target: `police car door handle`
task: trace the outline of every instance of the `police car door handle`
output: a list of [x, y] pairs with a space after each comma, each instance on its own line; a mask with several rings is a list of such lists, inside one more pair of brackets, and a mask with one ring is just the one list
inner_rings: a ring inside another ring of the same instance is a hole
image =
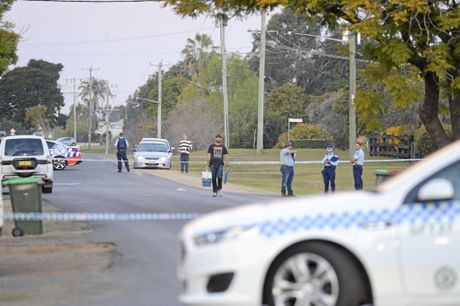
[[390, 221], [374, 221], [376, 222], [371, 222], [365, 223], [362, 225], [364, 229], [369, 230], [384, 230], [389, 228], [394, 224]]

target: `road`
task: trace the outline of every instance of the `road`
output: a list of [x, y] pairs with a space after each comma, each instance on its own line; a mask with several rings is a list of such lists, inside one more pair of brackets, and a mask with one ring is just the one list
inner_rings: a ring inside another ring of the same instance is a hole
[[[152, 175], [156, 171], [168, 171], [166, 170], [133, 170], [129, 172], [117, 173], [115, 162], [102, 161], [88, 161], [60, 172], [55, 172], [55, 186], [52, 194], [44, 196], [51, 204], [67, 212], [120, 212], [163, 213], [206, 213], [223, 208], [273, 199], [273, 196], [238, 193], [225, 193], [222, 198], [212, 198], [210, 189], [195, 188], [183, 185]], [[122, 222], [112, 221], [90, 222], [93, 231], [88, 235], [90, 242], [115, 242], [117, 252], [110, 269], [104, 272], [112, 282], [112, 290], [91, 301], [83, 299], [77, 305], [147, 305], [170, 306], [182, 305], [177, 300], [179, 289], [175, 276], [175, 270], [177, 247], [177, 236], [185, 221], [126, 221]], [[87, 155], [91, 160], [99, 157]]]

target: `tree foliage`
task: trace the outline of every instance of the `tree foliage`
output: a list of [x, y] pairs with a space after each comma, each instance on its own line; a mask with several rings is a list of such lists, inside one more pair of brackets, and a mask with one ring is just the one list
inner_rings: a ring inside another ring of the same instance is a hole
[[46, 116], [50, 121], [50, 125], [53, 126], [57, 123], [58, 114], [60, 110], [64, 105], [64, 99], [61, 91], [58, 85], [59, 74], [63, 67], [61, 64], [55, 64], [40, 60], [30, 60], [27, 66], [16, 68], [4, 74], [0, 81], [0, 112], [3, 118], [7, 118], [23, 123], [26, 128], [30, 128], [34, 125], [26, 117], [27, 110], [32, 107], [38, 105], [46, 106]]
[[9, 11], [14, 0], [2, 0], [0, 3], [0, 75], [7, 69], [9, 65], [16, 63], [17, 59], [17, 53], [16, 55], [17, 46], [20, 36], [12, 30], [13, 26], [11, 23], [4, 21], [4, 14]]
[[[338, 37], [339, 33], [330, 29], [326, 25], [322, 24], [319, 18], [297, 14], [289, 10], [285, 10], [280, 13], [273, 15], [267, 25], [266, 62], [266, 80], [268, 89], [289, 83], [294, 84], [304, 89], [305, 93], [312, 95], [319, 95], [329, 91], [335, 91], [347, 85], [348, 75], [348, 64], [346, 60], [328, 57], [337, 55], [336, 43], [319, 37], [331, 36]], [[253, 48], [253, 66], [258, 68], [258, 57], [260, 41], [259, 35], [254, 35]]]
[[[428, 1], [424, 0], [376, 1], [359, 0], [339, 1], [334, 0], [314, 1], [278, 0], [165, 0], [166, 4], [173, 6], [178, 14], [195, 16], [216, 8], [223, 10], [254, 11], [262, 7], [273, 8], [279, 6], [287, 7], [299, 13], [319, 16], [333, 28], [340, 26], [339, 21], [345, 21], [351, 30], [360, 33], [367, 39], [366, 56], [375, 63], [374, 69], [378, 70], [386, 89], [396, 97], [402, 97], [400, 93], [410, 89], [405, 79], [407, 70], [414, 69], [424, 84], [420, 118], [437, 147], [445, 145], [449, 139], [439, 119], [439, 102], [442, 89], [449, 91], [449, 111], [453, 138], [460, 139], [460, 7], [456, 1], [447, 0]], [[403, 103], [415, 103], [416, 94], [410, 94]]]

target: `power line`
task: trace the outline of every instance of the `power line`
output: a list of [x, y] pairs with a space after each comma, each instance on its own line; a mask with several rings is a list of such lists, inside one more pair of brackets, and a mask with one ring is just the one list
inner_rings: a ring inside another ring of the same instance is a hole
[[[192, 29], [194, 30], [179, 31], [175, 32], [161, 33], [148, 35], [120, 38], [100, 40], [77, 41], [57, 42], [45, 42], [31, 43], [32, 45], [61, 44], [84, 44], [103, 43], [114, 42], [127, 41], [147, 39], [151, 38], [177, 35], [190, 33], [194, 33], [198, 30], [196, 29]], [[38, 1], [36, 0], [22, 0], [25, 1]], [[211, 27], [207, 28], [204, 29], [211, 29]], [[42, 1], [44, 0], [39, 0]], [[73, 2], [75, 1], [70, 1]]]

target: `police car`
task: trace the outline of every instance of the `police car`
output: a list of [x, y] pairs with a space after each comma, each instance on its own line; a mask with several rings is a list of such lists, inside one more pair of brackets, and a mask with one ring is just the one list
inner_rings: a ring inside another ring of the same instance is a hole
[[181, 233], [178, 275], [182, 288], [180, 300], [188, 305], [239, 306], [273, 305], [278, 306], [355, 306], [360, 305], [389, 306], [460, 306], [460, 141], [441, 150], [379, 186], [376, 192], [361, 191], [308, 197], [268, 204], [253, 205], [216, 212], [193, 221], [185, 226]]

